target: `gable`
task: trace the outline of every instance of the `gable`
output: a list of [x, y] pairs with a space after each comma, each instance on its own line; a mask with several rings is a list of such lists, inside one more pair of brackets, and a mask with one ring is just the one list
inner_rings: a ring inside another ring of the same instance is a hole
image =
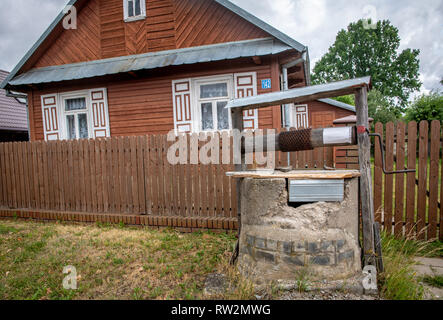
[[189, 0], [146, 0], [146, 19], [132, 22], [123, 22], [123, 0], [90, 0], [78, 11], [78, 30], [63, 30], [54, 42], [38, 60], [33, 67], [43, 67], [90, 61], [137, 54], [236, 41], [269, 37], [269, 34], [215, 1]]

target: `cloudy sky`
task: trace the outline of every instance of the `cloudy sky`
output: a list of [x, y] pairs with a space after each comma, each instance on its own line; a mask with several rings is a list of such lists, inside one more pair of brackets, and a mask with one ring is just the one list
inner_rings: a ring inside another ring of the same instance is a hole
[[[408, 48], [420, 49], [422, 92], [442, 87], [439, 82], [443, 77], [443, 0], [310, 0], [233, 0], [233, 2], [284, 32], [303, 44], [309, 47], [313, 67], [332, 44], [338, 31], [346, 27], [351, 22], [371, 16], [377, 19], [388, 19], [399, 29], [401, 40], [401, 49]], [[0, 0], [0, 69], [10, 71], [34, 43], [65, 5], [68, 0]]]

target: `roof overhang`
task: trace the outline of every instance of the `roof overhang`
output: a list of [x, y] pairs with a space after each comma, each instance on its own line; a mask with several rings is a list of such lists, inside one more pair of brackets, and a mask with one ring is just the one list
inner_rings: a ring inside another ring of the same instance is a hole
[[333, 99], [327, 98], [325, 99], [318, 99], [318, 101], [334, 106], [342, 109], [350, 111], [355, 113], [356, 111], [356, 110], [355, 106], [350, 105]]
[[[304, 52], [308, 50], [306, 46], [305, 46], [256, 17], [227, 0], [214, 0], [214, 1], [248, 21], [258, 27], [267, 32], [272, 36], [294, 49], [300, 52]], [[14, 68], [6, 79], [0, 84], [0, 88], [6, 88], [11, 81], [15, 78], [43, 44], [47, 42], [48, 37], [58, 28], [60, 28], [61, 23], [66, 13], [60, 12], [56, 18], [37, 41]], [[83, 4], [88, 0], [69, 0], [66, 6], [74, 6]], [[305, 64], [305, 69], [309, 67], [309, 63]]]
[[19, 86], [84, 79], [122, 73], [176, 66], [218, 61], [236, 59], [246, 57], [263, 56], [281, 53], [289, 50], [293, 50], [293, 48], [273, 38], [265, 38], [235, 42], [165, 51], [136, 55], [79, 63], [33, 69], [25, 73], [19, 75], [9, 81], [8, 86]]
[[231, 100], [225, 108], [241, 108], [242, 110], [255, 109], [285, 104], [308, 102], [310, 101], [351, 94], [355, 93], [357, 89], [364, 87], [370, 88], [371, 84], [371, 78], [369, 77], [360, 78], [347, 80], [318, 85], [299, 88], [283, 91], [264, 94], [256, 96], [233, 100]]

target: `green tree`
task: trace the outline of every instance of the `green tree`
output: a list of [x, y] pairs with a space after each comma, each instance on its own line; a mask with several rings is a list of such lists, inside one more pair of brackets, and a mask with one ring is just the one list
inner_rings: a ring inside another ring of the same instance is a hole
[[375, 29], [365, 28], [363, 19], [357, 22], [351, 23], [346, 30], [339, 31], [334, 44], [330, 47], [328, 51], [315, 65], [312, 77], [314, 83], [323, 83], [371, 75], [373, 87], [376, 89], [392, 103], [396, 105], [395, 111], [399, 116], [406, 105], [411, 93], [419, 89], [421, 85], [419, 78], [419, 50], [406, 49], [399, 53], [400, 39], [397, 28], [392, 25], [389, 20], [378, 21]]
[[334, 98], [336, 100], [350, 105], [355, 106], [355, 99], [354, 95], [345, 95], [347, 96], [342, 96]]
[[392, 112], [392, 106], [390, 102], [381, 92], [376, 89], [372, 89], [368, 94], [368, 110], [369, 116], [374, 119], [373, 124], [380, 122], [384, 124], [391, 121], [394, 122], [397, 120], [396, 112]]
[[415, 121], [419, 122], [423, 120], [438, 120], [443, 121], [443, 93], [438, 91], [432, 91], [428, 94], [423, 94], [417, 97], [409, 106], [406, 111], [406, 119], [409, 121]]

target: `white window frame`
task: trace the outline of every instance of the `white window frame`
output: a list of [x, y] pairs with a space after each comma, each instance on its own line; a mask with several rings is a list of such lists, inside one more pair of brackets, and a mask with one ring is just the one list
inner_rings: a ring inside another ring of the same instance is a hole
[[[67, 121], [66, 117], [69, 115], [74, 115], [76, 122], [76, 140], [79, 140], [78, 115], [86, 113], [88, 126], [88, 139], [93, 138], [93, 129], [91, 115], [91, 104], [89, 90], [84, 90], [82, 91], [78, 91], [59, 94], [58, 104], [60, 124], [60, 134], [62, 140], [69, 140], [68, 129]], [[65, 109], [65, 101], [71, 99], [76, 99], [78, 98], [84, 98], [86, 102], [86, 109], [81, 110], [67, 111]]]
[[[191, 79], [192, 101], [192, 108], [194, 117], [193, 124], [194, 132], [219, 132], [228, 131], [232, 129], [232, 120], [230, 116], [228, 116], [229, 125], [229, 129], [218, 130], [218, 126], [217, 111], [216, 101], [232, 100], [234, 97], [234, 74], [228, 74], [224, 75], [205, 77], [195, 78]], [[203, 85], [216, 84], [217, 83], [226, 82], [228, 87], [228, 96], [225, 98], [216, 97], [218, 98], [200, 98], [200, 87]], [[202, 121], [201, 104], [206, 102], [213, 102], [213, 120], [214, 130], [202, 130]]]
[[[146, 0], [140, 0], [140, 4], [141, 14], [136, 16], [129, 16], [128, 7], [128, 5], [129, 1], [134, 1], [134, 6], [135, 4], [135, 0], [127, 0], [123, 0], [124, 16], [124, 21], [127, 22], [142, 20], [146, 18]], [[135, 10], [135, 5], [134, 8]]]

